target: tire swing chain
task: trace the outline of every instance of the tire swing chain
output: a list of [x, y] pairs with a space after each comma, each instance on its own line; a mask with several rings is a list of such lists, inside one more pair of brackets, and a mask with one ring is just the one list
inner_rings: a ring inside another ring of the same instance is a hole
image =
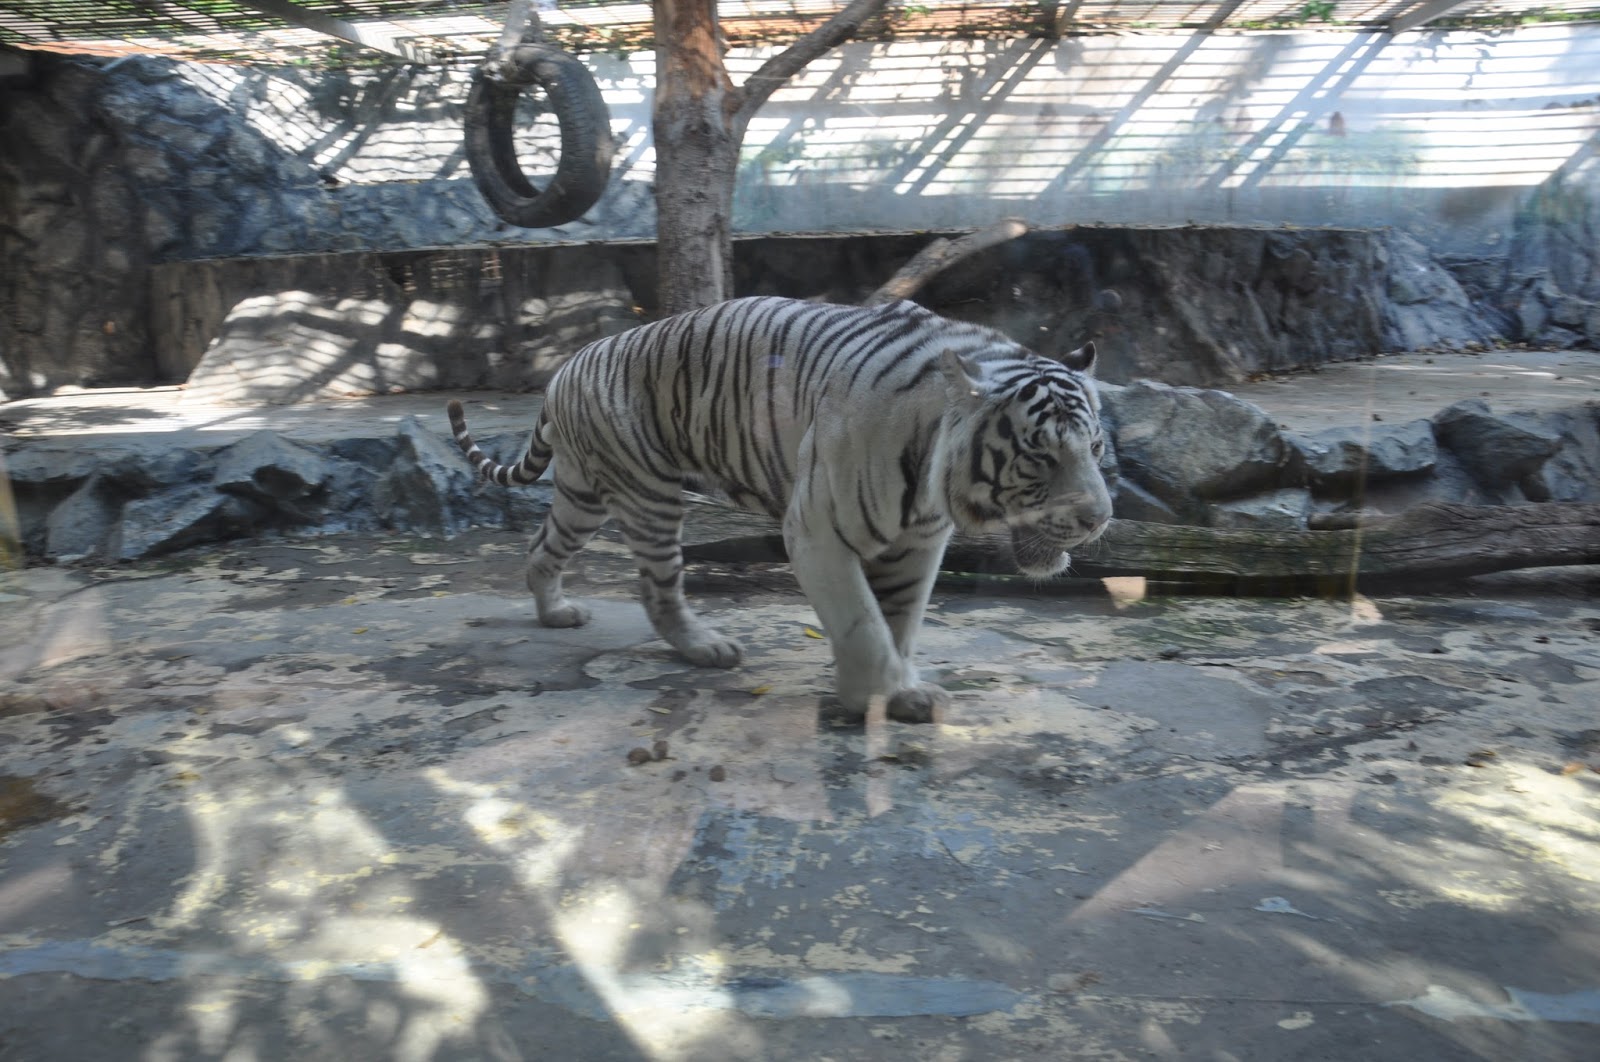
[[488, 50], [478, 69], [482, 75], [494, 81], [504, 83], [521, 83], [511, 81], [508, 57], [521, 44], [543, 44], [542, 26], [537, 9], [531, 0], [514, 0], [508, 6], [506, 24], [497, 40]]
[[[465, 151], [475, 184], [495, 214], [508, 223], [527, 228], [553, 227], [578, 219], [596, 203], [606, 188], [614, 149], [608, 110], [595, 79], [578, 59], [542, 40], [541, 25], [531, 3], [522, 0], [511, 5], [505, 30], [475, 72], [465, 111]], [[543, 189], [536, 188], [522, 172], [514, 141], [516, 104], [524, 87], [534, 85], [543, 89], [560, 128], [560, 155], [556, 172]]]

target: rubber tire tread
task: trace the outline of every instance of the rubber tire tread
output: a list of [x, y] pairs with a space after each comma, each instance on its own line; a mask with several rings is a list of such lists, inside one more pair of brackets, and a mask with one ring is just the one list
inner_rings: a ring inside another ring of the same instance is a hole
[[[551, 227], [578, 219], [596, 203], [606, 188], [614, 149], [607, 106], [592, 75], [578, 59], [548, 44], [517, 45], [503, 60], [504, 80], [491, 79], [480, 72], [475, 75], [465, 108], [465, 152], [476, 186], [497, 216], [508, 223], [527, 228]], [[523, 173], [514, 148], [515, 106], [524, 86], [536, 84], [545, 90], [559, 125], [561, 146], [557, 171], [541, 191]]]

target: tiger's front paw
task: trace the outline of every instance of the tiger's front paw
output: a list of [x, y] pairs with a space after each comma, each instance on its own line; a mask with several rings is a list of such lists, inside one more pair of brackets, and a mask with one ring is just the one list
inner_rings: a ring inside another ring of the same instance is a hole
[[895, 721], [913, 724], [942, 722], [945, 709], [949, 702], [949, 695], [941, 688], [932, 684], [922, 683], [916, 686], [895, 691], [889, 698], [886, 711], [888, 718]]
[[739, 664], [742, 658], [742, 648], [739, 643], [728, 639], [718, 637], [696, 642], [686, 642], [678, 647], [683, 656], [696, 666], [704, 667], [731, 668]]
[[851, 696], [840, 693], [824, 699], [824, 712], [827, 717], [845, 725], [860, 725], [867, 719], [874, 703], [882, 704], [887, 718], [894, 721], [915, 724], [941, 722], [950, 696], [940, 687], [930, 684], [919, 684], [899, 689], [885, 696], [880, 694], [869, 697]]
[[582, 626], [588, 623], [591, 617], [590, 610], [568, 601], [540, 612], [539, 619], [541, 625], [551, 628], [570, 628]]

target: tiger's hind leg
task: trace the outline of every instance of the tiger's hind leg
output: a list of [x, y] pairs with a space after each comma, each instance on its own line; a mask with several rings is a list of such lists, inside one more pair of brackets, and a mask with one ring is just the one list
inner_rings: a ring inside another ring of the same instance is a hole
[[681, 499], [675, 498], [669, 503], [652, 497], [647, 522], [641, 514], [621, 519], [623, 537], [639, 563], [641, 600], [656, 632], [696, 666], [728, 668], [739, 664], [742, 653], [740, 645], [704, 623], [689, 606], [683, 592], [683, 558], [680, 538], [683, 512]]
[[943, 536], [935, 542], [906, 547], [897, 546], [864, 564], [867, 581], [887, 625], [903, 666], [904, 685], [890, 696], [885, 710], [888, 717], [897, 721], [917, 723], [934, 721], [948, 700], [947, 693], [937, 686], [919, 681], [914, 661], [916, 639], [937, 574], [945, 543]]
[[554, 475], [554, 500], [544, 523], [530, 541], [525, 572], [527, 586], [534, 596], [540, 622], [545, 627], [564, 628], [580, 626], [588, 622], [590, 611], [566, 598], [562, 585], [563, 572], [571, 557], [583, 547], [604, 523], [608, 514], [602, 501], [581, 478], [558, 468]]

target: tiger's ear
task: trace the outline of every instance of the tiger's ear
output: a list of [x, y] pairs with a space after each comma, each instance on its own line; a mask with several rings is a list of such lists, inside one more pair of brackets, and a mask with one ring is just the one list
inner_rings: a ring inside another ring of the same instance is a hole
[[1096, 359], [1096, 347], [1092, 340], [1087, 342], [1080, 348], [1059, 356], [1057, 360], [1066, 367], [1086, 375], [1092, 375]]
[[952, 398], [969, 401], [983, 398], [989, 388], [982, 378], [981, 371], [954, 349], [946, 349], [940, 356], [940, 367], [945, 377]]

